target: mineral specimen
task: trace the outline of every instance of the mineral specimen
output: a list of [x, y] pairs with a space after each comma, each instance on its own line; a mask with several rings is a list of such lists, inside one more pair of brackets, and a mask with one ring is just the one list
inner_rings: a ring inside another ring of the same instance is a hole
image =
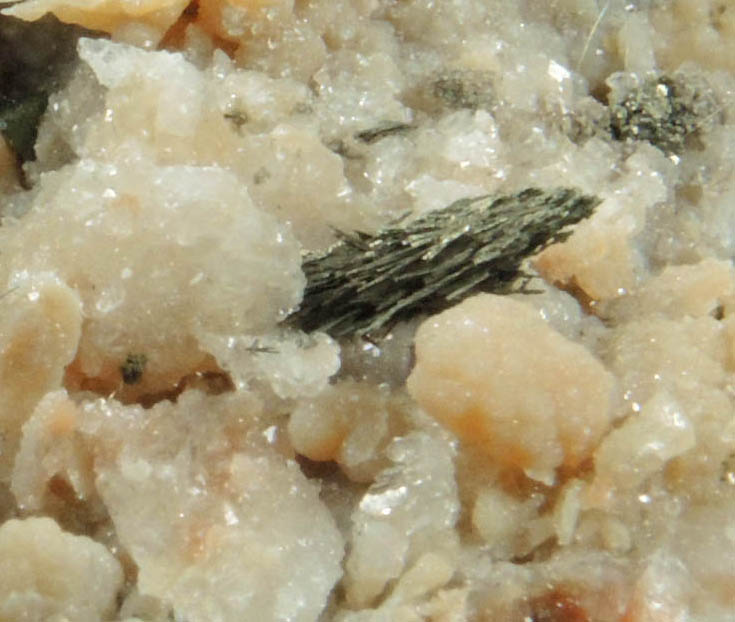
[[619, 88], [630, 76], [617, 76], [610, 77], [609, 82], [618, 83], [610, 105], [611, 111], [611, 133], [617, 140], [646, 140], [668, 154], [682, 154], [686, 140], [694, 137], [695, 133], [712, 119], [717, 112], [717, 105], [710, 94], [680, 78], [663, 75], [638, 81], [634, 76], [627, 93]]
[[[147, 622], [477, 622], [484, 620], [551, 622], [729, 622], [733, 619], [735, 482], [735, 77], [735, 9], [726, 0], [451, 0], [23, 0], [1, 10], [0, 57], [0, 118], [30, 95], [49, 99], [35, 138], [0, 137], [0, 621]], [[106, 33], [77, 41], [78, 63], [66, 64], [73, 47], [44, 13]], [[36, 113], [11, 130], [35, 130]]]
[[549, 244], [566, 239], [571, 233], [564, 228], [589, 216], [600, 201], [570, 189], [543, 190], [531, 188], [514, 195], [463, 199], [442, 210], [437, 210], [401, 226], [397, 224], [376, 234], [339, 232], [341, 240], [325, 253], [306, 256], [303, 267], [307, 280], [303, 303], [291, 319], [306, 331], [323, 330], [335, 337], [353, 334], [367, 334], [419, 313], [435, 312], [451, 305], [475, 290], [507, 292], [522, 274], [521, 265], [526, 258]]

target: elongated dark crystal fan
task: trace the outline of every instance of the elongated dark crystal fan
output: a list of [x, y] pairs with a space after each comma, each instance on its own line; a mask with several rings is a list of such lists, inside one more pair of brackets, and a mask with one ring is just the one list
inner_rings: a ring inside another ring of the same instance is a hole
[[372, 234], [360, 232], [339, 232], [339, 241], [326, 252], [307, 256], [303, 264], [307, 284], [302, 305], [289, 320], [305, 331], [322, 330], [335, 337], [369, 334], [419, 314], [437, 312], [454, 304], [475, 291], [502, 293], [519, 290], [514, 286], [522, 276], [521, 265], [524, 260], [551, 243], [562, 241], [572, 234], [568, 227], [591, 215], [600, 199], [565, 188], [546, 190], [530, 188], [516, 194], [462, 199], [443, 209], [433, 211], [404, 225], [399, 223]]

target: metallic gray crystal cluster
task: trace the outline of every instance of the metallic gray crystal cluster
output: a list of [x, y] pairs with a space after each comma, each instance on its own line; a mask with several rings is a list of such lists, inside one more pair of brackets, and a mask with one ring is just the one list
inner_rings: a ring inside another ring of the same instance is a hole
[[399, 223], [372, 234], [357, 232], [339, 232], [340, 240], [325, 253], [308, 255], [303, 264], [307, 284], [301, 308], [290, 318], [303, 330], [324, 330], [334, 337], [369, 334], [419, 314], [436, 312], [454, 304], [475, 291], [502, 293], [512, 291], [522, 274], [521, 265], [526, 258], [552, 243], [564, 240], [571, 232], [566, 228], [590, 216], [600, 199], [565, 188], [546, 190], [530, 188], [516, 194], [462, 199], [441, 210], [433, 211], [404, 225]]

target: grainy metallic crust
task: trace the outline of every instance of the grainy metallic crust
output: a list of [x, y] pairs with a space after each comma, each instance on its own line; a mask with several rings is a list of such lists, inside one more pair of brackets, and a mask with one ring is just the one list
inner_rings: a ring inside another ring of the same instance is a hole
[[322, 330], [335, 337], [369, 334], [419, 314], [436, 312], [455, 304], [476, 290], [507, 294], [522, 275], [521, 268], [522, 261], [549, 244], [564, 240], [571, 232], [564, 229], [591, 215], [600, 200], [571, 189], [544, 190], [531, 188], [514, 195], [481, 197], [460, 200], [443, 209], [434, 211], [403, 226], [395, 225], [375, 234], [339, 232], [340, 240], [325, 253], [308, 255], [303, 264], [307, 284], [302, 305], [289, 319], [305, 331]]
[[611, 122], [610, 127], [612, 136], [617, 140], [646, 140], [667, 154], [680, 154], [684, 151], [686, 140], [717, 114], [716, 104], [710, 95], [699, 86], [674, 77], [662, 76], [648, 78], [637, 89], [630, 91], [622, 101], [611, 102], [610, 109]]

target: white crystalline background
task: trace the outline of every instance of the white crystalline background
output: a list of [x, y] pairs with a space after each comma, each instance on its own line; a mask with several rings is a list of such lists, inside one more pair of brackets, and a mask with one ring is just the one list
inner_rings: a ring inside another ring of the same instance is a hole
[[[3, 12], [30, 21], [47, 13], [106, 34], [78, 40], [79, 65], [49, 100], [35, 144], [36, 160], [19, 167], [9, 142], [0, 145], [0, 621], [241, 622], [729, 622], [735, 619], [735, 6], [730, 0], [451, 0], [198, 0], [23, 0]], [[473, 196], [530, 188], [575, 187], [603, 201], [564, 243], [549, 246], [527, 263], [530, 293], [503, 296], [476, 293], [441, 313], [394, 326], [383, 339], [333, 338], [322, 332], [307, 334], [283, 322], [301, 303], [306, 281], [300, 265], [305, 252], [328, 250], [339, 230], [373, 231]], [[623, 104], [655, 80], [655, 105], [688, 97], [695, 119], [673, 143], [655, 142], [643, 121], [624, 135], [612, 125]]]
[[109, 618], [115, 609], [115, 598], [123, 583], [123, 573], [119, 563], [105, 547], [85, 536], [77, 536], [65, 532], [50, 518], [29, 518], [23, 520], [11, 519], [0, 526], [0, 572], [3, 578], [0, 588], [0, 620], [31, 620], [70, 619], [88, 622]]

